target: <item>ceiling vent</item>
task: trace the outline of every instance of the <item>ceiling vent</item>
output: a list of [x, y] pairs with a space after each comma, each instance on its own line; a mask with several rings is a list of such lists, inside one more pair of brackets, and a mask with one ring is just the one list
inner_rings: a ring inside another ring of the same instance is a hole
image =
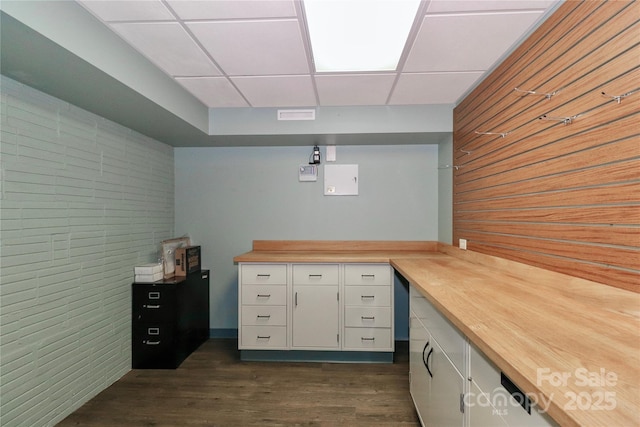
[[314, 109], [299, 109], [295, 110], [277, 110], [277, 120], [287, 121], [300, 120], [315, 120], [315, 116], [316, 110]]

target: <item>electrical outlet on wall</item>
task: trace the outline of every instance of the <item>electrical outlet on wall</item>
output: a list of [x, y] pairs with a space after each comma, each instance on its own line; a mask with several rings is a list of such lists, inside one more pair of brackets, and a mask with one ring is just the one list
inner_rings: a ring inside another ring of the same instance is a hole
[[467, 240], [465, 239], [459, 239], [459, 248], [463, 250], [466, 250], [467, 248]]

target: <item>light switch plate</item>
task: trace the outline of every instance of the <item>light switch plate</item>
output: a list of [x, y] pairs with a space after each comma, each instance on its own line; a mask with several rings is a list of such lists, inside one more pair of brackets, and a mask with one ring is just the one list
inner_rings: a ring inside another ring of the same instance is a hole
[[467, 240], [465, 239], [459, 239], [459, 248], [463, 250], [466, 250], [467, 248]]

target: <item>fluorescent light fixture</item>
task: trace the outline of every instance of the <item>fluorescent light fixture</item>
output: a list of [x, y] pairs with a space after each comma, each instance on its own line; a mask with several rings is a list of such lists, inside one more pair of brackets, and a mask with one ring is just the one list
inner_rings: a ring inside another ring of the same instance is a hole
[[316, 72], [387, 71], [396, 69], [417, 12], [421, 0], [304, 0], [305, 10]]

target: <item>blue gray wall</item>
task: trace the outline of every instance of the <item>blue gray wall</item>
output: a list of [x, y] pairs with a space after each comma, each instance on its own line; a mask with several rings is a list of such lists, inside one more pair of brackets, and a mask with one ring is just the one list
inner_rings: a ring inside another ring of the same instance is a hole
[[[226, 330], [237, 328], [237, 268], [232, 257], [251, 250], [252, 240], [282, 240], [438, 240], [438, 145], [405, 145], [337, 146], [337, 164], [359, 164], [359, 196], [323, 196], [323, 161], [317, 182], [298, 182], [298, 166], [308, 161], [312, 147], [204, 148], [176, 148], [175, 153], [175, 229], [177, 235], [188, 234], [194, 242], [202, 246], [203, 266], [211, 269], [211, 329]], [[407, 312], [404, 289], [396, 289], [397, 338], [406, 339]]]

